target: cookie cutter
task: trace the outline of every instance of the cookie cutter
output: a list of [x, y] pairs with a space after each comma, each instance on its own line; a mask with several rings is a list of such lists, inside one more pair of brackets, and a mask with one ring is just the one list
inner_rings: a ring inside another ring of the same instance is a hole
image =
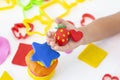
[[0, 10], [7, 10], [12, 8], [15, 7], [16, 3], [16, 0], [6, 0], [6, 3], [10, 3], [11, 1], [11, 5], [10, 6], [0, 7]]

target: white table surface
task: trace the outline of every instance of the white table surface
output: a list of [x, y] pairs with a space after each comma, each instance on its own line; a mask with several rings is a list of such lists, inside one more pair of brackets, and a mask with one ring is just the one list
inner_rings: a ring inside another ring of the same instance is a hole
[[[57, 64], [56, 72], [52, 80], [101, 80], [104, 74], [109, 73], [109, 74], [118, 76], [120, 79], [120, 34], [118, 34], [108, 39], [103, 40], [96, 43], [96, 45], [97, 45], [102, 48], [108, 52], [108, 54], [107, 56], [97, 68], [94, 68], [81, 61], [77, 58], [79, 54], [86, 46], [81, 46], [76, 49], [70, 54], [68, 55], [64, 53], [60, 52], [61, 54], [58, 65]], [[46, 37], [45, 37], [34, 35], [24, 40], [19, 40], [14, 37], [11, 31], [11, 27], [16, 23], [22, 22], [24, 19], [22, 12], [22, 9], [18, 6], [17, 6], [14, 8], [9, 10], [1, 11], [0, 12], [0, 36], [2, 36], [8, 39], [10, 43], [11, 47], [11, 51], [10, 54], [5, 62], [1, 65], [0, 66], [0, 75], [2, 75], [3, 71], [7, 70], [6, 71], [15, 79], [13, 80], [32, 80], [32, 79], [27, 73], [27, 67], [23, 67], [15, 65], [14, 66], [11, 62], [14, 56], [16, 51], [19, 44], [20, 43], [32, 44], [33, 41], [37, 42], [42, 43], [46, 41]], [[85, 12], [92, 14], [96, 17], [96, 19], [101, 17], [116, 13], [116, 12], [120, 11], [120, 0], [90, 0], [92, 1], [87, 1], [81, 4], [79, 4], [71, 10], [71, 12], [63, 19], [66, 19], [74, 21], [77, 26], [79, 25], [79, 22], [83, 13], [87, 13]], [[37, 12], [36, 14], [38, 14]], [[54, 14], [56, 14], [55, 12]]]

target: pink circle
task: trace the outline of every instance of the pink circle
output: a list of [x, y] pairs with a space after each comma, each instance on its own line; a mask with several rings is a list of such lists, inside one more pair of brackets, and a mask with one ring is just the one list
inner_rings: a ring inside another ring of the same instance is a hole
[[2, 64], [6, 59], [10, 52], [10, 46], [8, 40], [2, 37], [0, 37], [0, 64]]

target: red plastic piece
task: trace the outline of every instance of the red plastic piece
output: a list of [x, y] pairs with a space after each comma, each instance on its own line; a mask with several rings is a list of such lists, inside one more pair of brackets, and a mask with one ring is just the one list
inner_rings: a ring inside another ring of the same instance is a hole
[[72, 22], [73, 21], [68, 20], [66, 21], [68, 22], [74, 26], [76, 25]]
[[12, 63], [18, 65], [22, 66], [26, 66], [25, 57], [28, 53], [29, 51], [33, 49], [32, 46], [32, 45], [21, 43], [20, 43], [17, 51], [12, 61]]
[[80, 31], [76, 31], [72, 29], [73, 30], [68, 31], [70, 32], [70, 36], [72, 40], [76, 42], [80, 40], [83, 36], [83, 33]]
[[92, 15], [88, 13], [86, 13], [82, 15], [82, 20], [80, 22], [82, 26], [86, 25], [84, 24], [85, 22], [85, 18], [89, 18], [93, 20], [95, 20], [95, 17]]
[[116, 76], [112, 76], [109, 74], [105, 74], [102, 79], [103, 80], [118, 80], [120, 79]]
[[[13, 29], [11, 29], [13, 33], [16, 38], [21, 39], [23, 38], [24, 39], [28, 37], [28, 34], [27, 33], [24, 35], [23, 36], [19, 30], [19, 28], [26, 28], [24, 24], [22, 23], [18, 23], [14, 25], [15, 26], [11, 28]], [[32, 23], [31, 25], [29, 22], [30, 28], [29, 32], [31, 32], [32, 31], [34, 27]], [[17, 35], [18, 34], [20, 35]]]

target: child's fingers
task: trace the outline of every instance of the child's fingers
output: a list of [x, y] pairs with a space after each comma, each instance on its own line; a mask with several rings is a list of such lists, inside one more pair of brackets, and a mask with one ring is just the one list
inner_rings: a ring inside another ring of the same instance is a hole
[[55, 21], [57, 24], [62, 24], [66, 26], [68, 30], [72, 29], [76, 29], [75, 28], [72, 24], [65, 20], [64, 19], [56, 18]]
[[54, 32], [49, 31], [47, 35], [47, 42], [50, 46], [50, 42], [55, 42], [54, 36]]
[[55, 21], [57, 24], [62, 24], [66, 26], [69, 25], [69, 22], [65, 21], [64, 19], [56, 18]]
[[47, 37], [51, 37], [49, 38], [54, 37], [54, 32], [49, 31], [47, 34]]

